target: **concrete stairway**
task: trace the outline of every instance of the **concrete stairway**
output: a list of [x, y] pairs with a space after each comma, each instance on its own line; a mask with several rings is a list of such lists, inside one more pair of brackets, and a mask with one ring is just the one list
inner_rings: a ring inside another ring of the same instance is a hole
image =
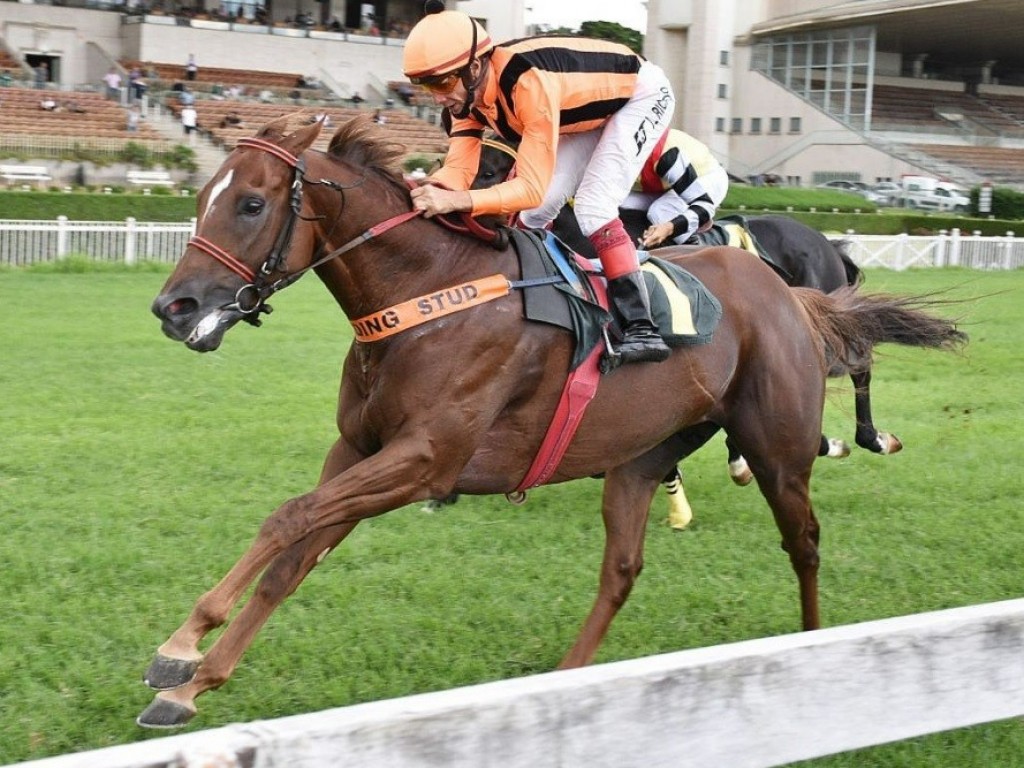
[[198, 170], [191, 175], [190, 184], [198, 188], [206, 184], [226, 158], [226, 152], [198, 133], [193, 133], [188, 139], [184, 134], [179, 120], [168, 110], [157, 104], [152, 104], [146, 114], [146, 120], [150, 126], [168, 138], [178, 143], [189, 145], [195, 152]]

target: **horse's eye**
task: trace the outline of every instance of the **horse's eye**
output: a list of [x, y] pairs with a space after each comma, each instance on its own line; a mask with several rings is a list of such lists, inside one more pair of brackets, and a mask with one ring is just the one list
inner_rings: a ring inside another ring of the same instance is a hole
[[254, 216], [260, 214], [264, 208], [265, 202], [263, 199], [255, 197], [249, 197], [244, 200], [241, 205], [241, 212], [245, 215]]

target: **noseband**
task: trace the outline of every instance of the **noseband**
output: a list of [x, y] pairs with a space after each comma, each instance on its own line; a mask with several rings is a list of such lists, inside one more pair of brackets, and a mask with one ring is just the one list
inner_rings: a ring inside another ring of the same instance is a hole
[[188, 244], [215, 259], [244, 280], [245, 284], [235, 293], [235, 301], [221, 308], [241, 313], [245, 321], [256, 326], [260, 325], [259, 315], [272, 312], [272, 308], [266, 302], [270, 296], [294, 283], [306, 272], [344, 253], [362, 243], [420, 214], [419, 210], [400, 214], [370, 228], [334, 251], [315, 259], [307, 266], [275, 281], [269, 280], [272, 274], [282, 270], [292, 240], [296, 223], [299, 219], [310, 221], [324, 217], [305, 218], [301, 214], [304, 184], [320, 184], [336, 190], [342, 195], [342, 208], [344, 208], [344, 191], [347, 187], [327, 179], [315, 181], [306, 178], [306, 169], [304, 160], [273, 143], [259, 138], [243, 138], [237, 142], [236, 147], [254, 148], [268, 153], [284, 162], [294, 170], [289, 196], [289, 217], [277, 237], [270, 253], [257, 271], [224, 249], [207, 239], [198, 235], [191, 237]]

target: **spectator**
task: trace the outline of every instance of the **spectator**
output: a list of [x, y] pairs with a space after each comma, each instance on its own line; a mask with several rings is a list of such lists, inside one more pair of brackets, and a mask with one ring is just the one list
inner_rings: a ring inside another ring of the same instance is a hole
[[350, 102], [353, 106], [357, 106], [366, 100], [357, 92], [353, 92], [350, 98]]
[[378, 108], [375, 112], [373, 117], [373, 121], [377, 124], [382, 125], [386, 123], [386, 118], [384, 114], [383, 110]]
[[188, 81], [195, 81], [197, 76], [198, 68], [194, 54], [190, 53], [188, 56], [187, 62], [185, 68], [185, 76]]
[[79, 105], [77, 101], [71, 100], [67, 100], [62, 103], [62, 109], [68, 112], [80, 114], [84, 114], [88, 111]]
[[414, 92], [410, 84], [406, 83], [400, 83], [397, 89], [397, 92], [404, 105], [411, 106]]
[[39, 102], [39, 108], [45, 111], [49, 111], [54, 112], [59, 111], [58, 108], [57, 103], [51, 96], [46, 96]]
[[222, 118], [220, 125], [221, 128], [240, 128], [244, 127], [243, 121], [237, 112], [229, 112]]
[[126, 130], [130, 132], [137, 132], [138, 130], [141, 114], [138, 106], [134, 105], [128, 109], [127, 115]]
[[115, 100], [119, 100], [122, 78], [116, 67], [111, 66], [107, 73], [103, 76], [103, 80], [106, 86], [106, 92], [108, 99]]
[[42, 89], [46, 88], [49, 80], [49, 66], [47, 62], [42, 61], [34, 68], [35, 86], [38, 89]]
[[133, 67], [129, 73], [128, 82], [131, 99], [140, 102], [147, 89], [147, 86], [143, 78], [142, 71], [137, 67]]
[[181, 105], [186, 106], [194, 105], [195, 101], [194, 93], [185, 85], [182, 89], [179, 94], [178, 98]]
[[195, 139], [194, 135], [198, 129], [198, 117], [196, 109], [193, 105], [187, 105], [182, 108], [180, 117], [183, 128], [184, 134], [187, 138], [190, 145], [194, 144]]

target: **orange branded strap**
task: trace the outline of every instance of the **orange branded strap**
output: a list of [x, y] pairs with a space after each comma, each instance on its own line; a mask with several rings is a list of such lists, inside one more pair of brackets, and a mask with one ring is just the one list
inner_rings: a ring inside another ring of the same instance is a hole
[[357, 342], [376, 342], [426, 322], [434, 320], [459, 311], [466, 310], [508, 295], [512, 289], [508, 278], [499, 273], [471, 281], [417, 297], [358, 319], [351, 321]]

